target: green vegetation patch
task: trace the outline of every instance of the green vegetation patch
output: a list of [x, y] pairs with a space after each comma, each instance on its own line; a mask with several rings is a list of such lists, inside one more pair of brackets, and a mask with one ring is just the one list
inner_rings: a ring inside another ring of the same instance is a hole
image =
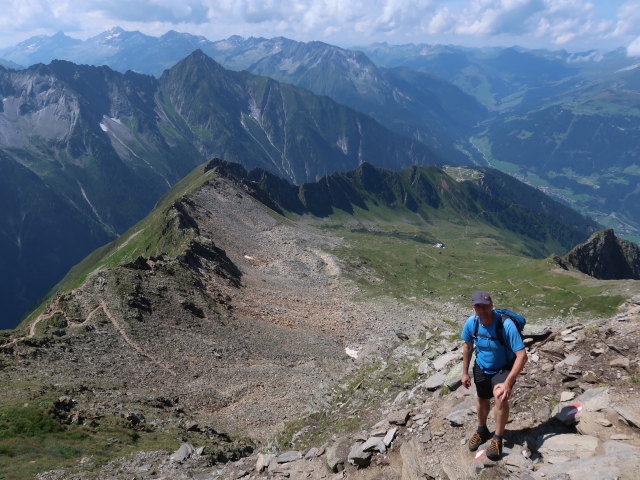
[[550, 260], [536, 260], [519, 254], [516, 239], [482, 226], [461, 226], [439, 221], [420, 233], [414, 226], [409, 230], [414, 237], [434, 238], [443, 244], [444, 249], [400, 234], [382, 235], [378, 232], [356, 231], [341, 232], [347, 241], [333, 252], [347, 265], [346, 271], [362, 289], [364, 298], [387, 296], [411, 303], [446, 301], [467, 306], [469, 292], [481, 288], [492, 292], [497, 305], [520, 311], [532, 320], [559, 317], [570, 319], [579, 317], [597, 317], [615, 314], [618, 307], [626, 298], [616, 293], [616, 287], [612, 283], [589, 279], [561, 270]]

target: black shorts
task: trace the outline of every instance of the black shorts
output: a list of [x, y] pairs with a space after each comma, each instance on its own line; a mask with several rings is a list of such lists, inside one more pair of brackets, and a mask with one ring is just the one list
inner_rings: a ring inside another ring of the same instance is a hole
[[474, 363], [473, 370], [473, 375], [478, 397], [484, 399], [491, 399], [493, 396], [493, 389], [496, 385], [504, 382], [509, 374], [510, 373], [511, 365], [500, 370], [494, 374], [488, 374], [483, 372], [476, 363]]

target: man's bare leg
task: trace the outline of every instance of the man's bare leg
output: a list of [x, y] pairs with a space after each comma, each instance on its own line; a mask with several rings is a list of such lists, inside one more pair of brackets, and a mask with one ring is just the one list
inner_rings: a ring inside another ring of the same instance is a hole
[[487, 426], [487, 418], [490, 411], [490, 399], [484, 399], [477, 396], [477, 426]]
[[495, 406], [494, 410], [495, 428], [495, 434], [501, 437], [504, 435], [505, 427], [509, 417], [509, 406], [508, 399], [499, 400], [497, 393], [500, 393], [500, 389], [496, 386], [498, 388], [494, 388], [494, 394]]

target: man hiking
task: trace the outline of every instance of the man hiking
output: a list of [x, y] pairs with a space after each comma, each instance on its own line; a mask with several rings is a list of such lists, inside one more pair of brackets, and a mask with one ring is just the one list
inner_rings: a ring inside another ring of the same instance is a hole
[[[473, 367], [473, 375], [477, 393], [477, 430], [469, 440], [468, 446], [471, 451], [475, 451], [488, 440], [492, 439], [486, 451], [487, 457], [492, 460], [500, 460], [502, 453], [502, 441], [509, 414], [509, 401], [514, 383], [527, 361], [527, 356], [520, 332], [512, 318], [517, 316], [524, 324], [524, 318], [506, 310], [494, 311], [491, 296], [486, 291], [477, 291], [473, 293], [471, 302], [475, 313], [466, 320], [461, 336], [464, 341], [463, 352], [463, 366], [462, 383], [466, 389], [471, 385], [469, 369], [474, 343], [476, 350], [476, 360]], [[493, 396], [495, 403], [495, 432], [492, 436], [487, 426], [487, 419], [490, 409], [490, 401]], [[505, 314], [504, 320], [501, 314]]]

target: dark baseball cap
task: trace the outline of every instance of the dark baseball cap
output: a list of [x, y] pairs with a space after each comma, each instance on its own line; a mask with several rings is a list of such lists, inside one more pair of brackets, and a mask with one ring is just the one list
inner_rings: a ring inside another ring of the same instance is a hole
[[477, 291], [472, 294], [471, 300], [471, 304], [473, 305], [482, 304], [487, 304], [485, 305], [491, 304], [492, 300], [490, 295], [488, 292], [484, 291]]

